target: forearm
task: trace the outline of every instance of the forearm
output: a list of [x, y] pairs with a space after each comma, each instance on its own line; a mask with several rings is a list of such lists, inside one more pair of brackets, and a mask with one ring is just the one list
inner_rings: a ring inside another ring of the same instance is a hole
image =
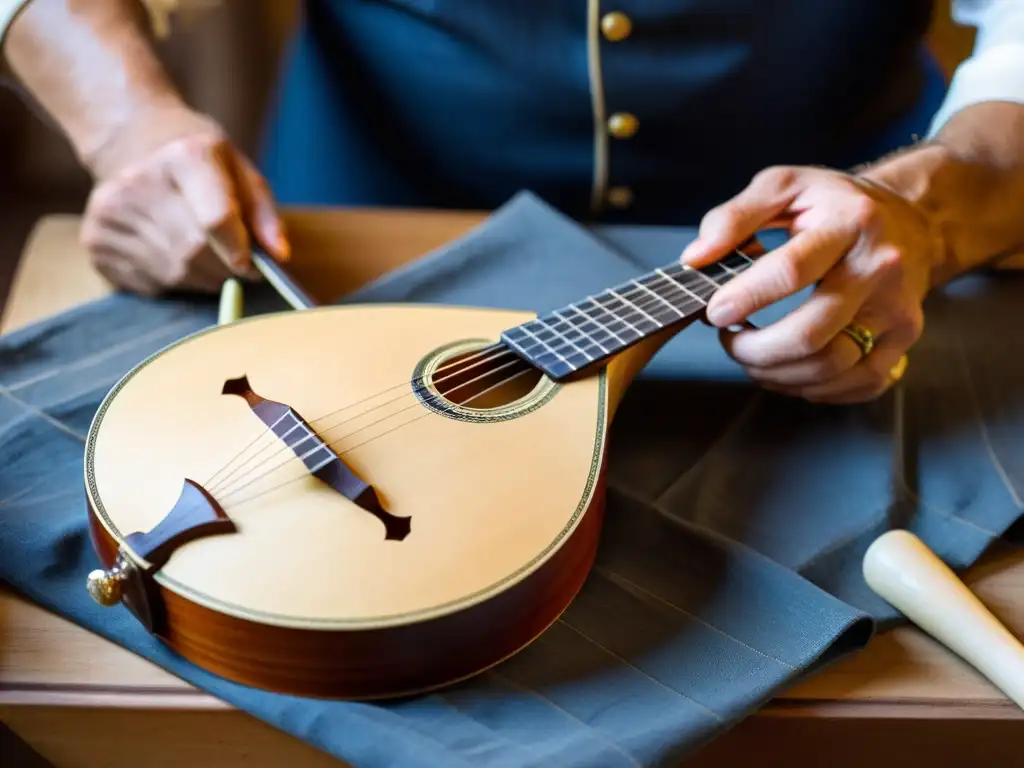
[[121, 135], [123, 128], [141, 113], [180, 108], [182, 101], [149, 44], [147, 15], [135, 0], [31, 0], [14, 20], [4, 38], [2, 54], [22, 86], [56, 122], [68, 138], [81, 162], [96, 175], [105, 175], [113, 161], [107, 157], [109, 146]]

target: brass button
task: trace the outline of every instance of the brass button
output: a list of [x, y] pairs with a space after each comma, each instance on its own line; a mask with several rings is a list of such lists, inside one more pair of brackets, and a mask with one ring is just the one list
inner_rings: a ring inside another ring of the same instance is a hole
[[629, 207], [633, 201], [633, 192], [627, 187], [614, 187], [608, 190], [607, 197], [608, 202], [615, 208], [624, 209]]
[[604, 15], [601, 20], [601, 27], [604, 37], [611, 42], [618, 42], [627, 38], [631, 33], [632, 27], [631, 20], [623, 13], [616, 11]]
[[608, 119], [608, 129], [610, 134], [614, 137], [620, 139], [627, 139], [633, 137], [637, 132], [639, 128], [639, 121], [633, 114], [627, 113], [615, 113]]

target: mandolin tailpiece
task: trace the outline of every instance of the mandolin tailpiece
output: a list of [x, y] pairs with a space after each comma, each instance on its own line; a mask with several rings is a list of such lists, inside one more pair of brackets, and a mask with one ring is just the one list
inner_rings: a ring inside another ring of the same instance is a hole
[[94, 570], [88, 575], [87, 590], [97, 603], [108, 607], [123, 602], [149, 631], [159, 633], [163, 623], [163, 610], [152, 576], [166, 564], [176, 550], [185, 544], [208, 536], [237, 532], [236, 526], [210, 494], [196, 482], [186, 478], [176, 503], [163, 519], [148, 532], [135, 532], [125, 537], [125, 544], [143, 563], [136, 563], [122, 547], [109, 570]]

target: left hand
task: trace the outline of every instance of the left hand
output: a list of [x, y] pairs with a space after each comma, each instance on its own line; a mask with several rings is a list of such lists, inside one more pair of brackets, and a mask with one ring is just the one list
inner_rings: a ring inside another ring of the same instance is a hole
[[[894, 191], [865, 177], [813, 167], [773, 167], [759, 173], [739, 195], [709, 212], [702, 221], [698, 237], [682, 254], [683, 263], [696, 267], [716, 261], [763, 229], [788, 227], [791, 237], [786, 243], [762, 257], [716, 292], [707, 309], [707, 322], [720, 328], [724, 349], [764, 388], [816, 402], [853, 403], [876, 399], [898, 379], [903, 356], [922, 334], [924, 323], [922, 303], [931, 286], [933, 266], [940, 257], [939, 244], [925, 214]], [[777, 322], [760, 329], [749, 327], [734, 331], [726, 328], [744, 323], [754, 313], [813, 284], [817, 286], [808, 301]], [[843, 329], [853, 323], [874, 335], [874, 348], [865, 356], [861, 348]]]

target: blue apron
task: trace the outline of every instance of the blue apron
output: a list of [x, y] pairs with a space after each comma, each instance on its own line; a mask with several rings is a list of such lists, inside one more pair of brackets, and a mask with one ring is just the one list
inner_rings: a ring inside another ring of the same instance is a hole
[[924, 134], [945, 90], [943, 76], [921, 46], [933, 3], [924, 0], [640, 0], [548, 0], [307, 0], [298, 32], [289, 49], [265, 139], [262, 166], [279, 200], [285, 204], [398, 206], [492, 209], [527, 188], [576, 220], [694, 225], [708, 208], [738, 192], [758, 170], [773, 164], [814, 164], [844, 167], [873, 159]]

